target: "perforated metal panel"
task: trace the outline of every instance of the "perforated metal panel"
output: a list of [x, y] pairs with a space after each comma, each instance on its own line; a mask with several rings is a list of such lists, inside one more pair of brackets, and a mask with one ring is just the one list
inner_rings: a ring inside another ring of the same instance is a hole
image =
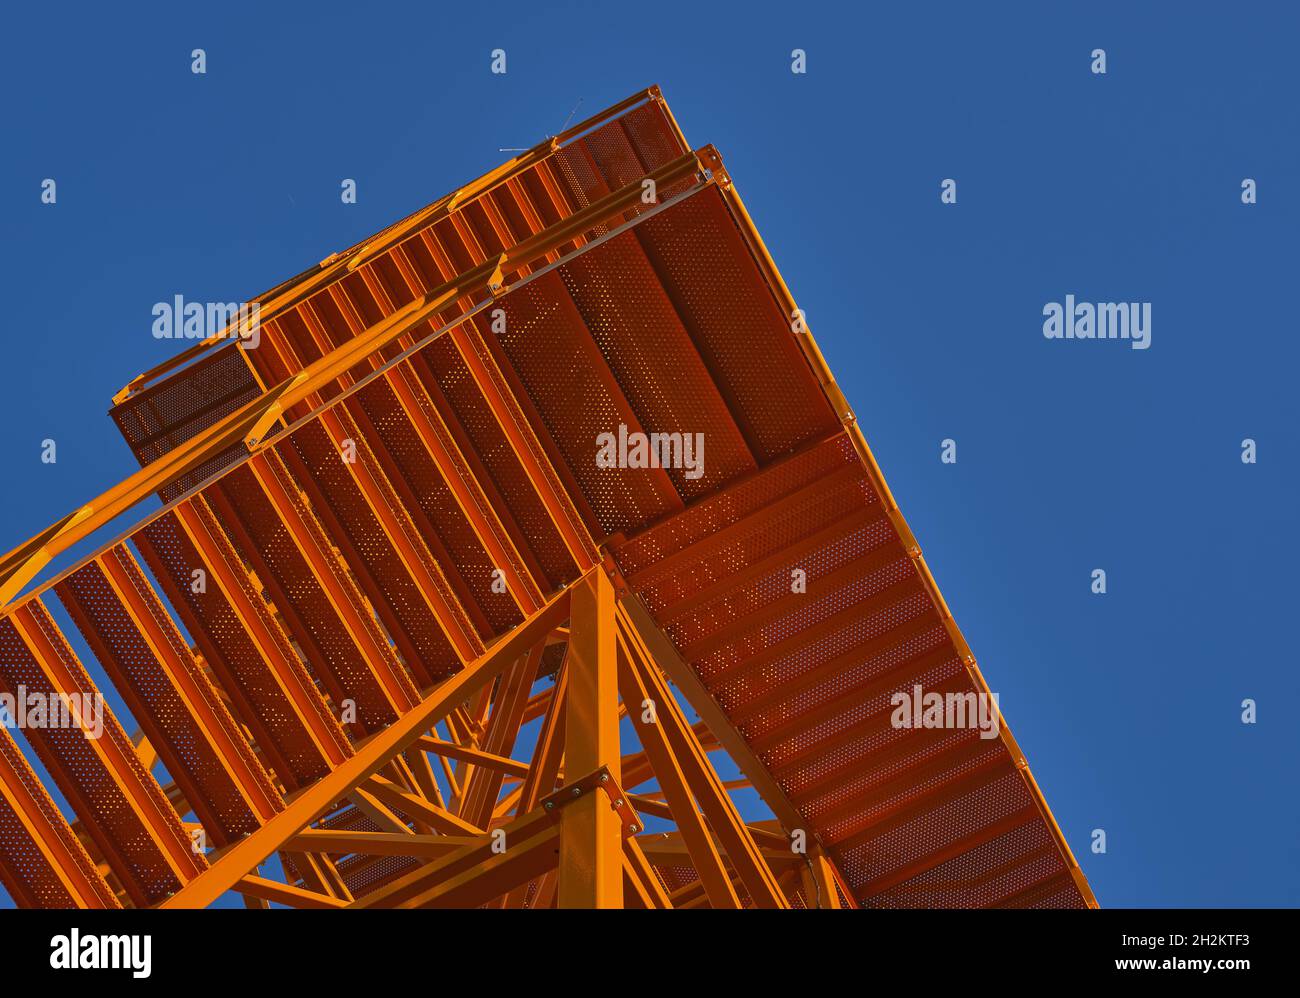
[[[156, 595], [126, 547], [118, 545], [59, 582], [55, 590], [106, 671], [129, 702], [140, 724], [150, 733], [173, 775], [184, 786], [189, 804], [200, 817], [213, 843], [225, 844], [254, 829], [268, 815], [264, 809], [282, 806], [281, 798]], [[226, 761], [239, 763], [238, 772], [224, 765], [217, 739], [235, 755]], [[201, 708], [218, 727], [216, 731], [203, 727], [195, 712]]]
[[[248, 465], [240, 466], [203, 493], [223, 521], [246, 562], [254, 566], [317, 678], [323, 682], [339, 712], [345, 699], [355, 704], [357, 729], [364, 734], [395, 721], [399, 713], [376, 681], [370, 665], [386, 670], [411, 698], [418, 697], [415, 687], [367, 609], [353, 582], [338, 568], [330, 568], [334, 584], [342, 590], [351, 609], [365, 621], [363, 638], [368, 640], [369, 657], [357, 644], [284, 520], [262, 488]], [[311, 510], [296, 492], [289, 493], [293, 502], [292, 516], [303, 543], [312, 545], [332, 565], [338, 565], [331, 553], [333, 548]], [[288, 473], [271, 458], [267, 469], [284, 485], [289, 479]]]
[[610, 371], [604, 367], [599, 347], [591, 338], [559, 275], [552, 271], [503, 300], [506, 332], [499, 336], [481, 326], [480, 333], [500, 363], [517, 377], [521, 391], [542, 421], [533, 427], [556, 447], [562, 461], [597, 517], [592, 527], [599, 534], [613, 533], [623, 524], [647, 522], [680, 506], [669, 477], [664, 471], [597, 467], [596, 458], [599, 435], [618, 432], [620, 424], [635, 432], [645, 432]]
[[[71, 802], [83, 826], [135, 902], [144, 905], [160, 900], [181, 884], [170, 855], [179, 853], [192, 869], [202, 868], [202, 856], [193, 856], [189, 838], [156, 781], [145, 770], [131, 742], [107, 704], [102, 704], [102, 730], [97, 739], [88, 738], [83, 727], [28, 727], [24, 733], [66, 800]], [[24, 624], [48, 644], [51, 660], [42, 664], [21, 636], [13, 618], [0, 619], [0, 687], [15, 696], [22, 689], [54, 703], [60, 695], [101, 696], [42, 603], [36, 599], [19, 611]], [[142, 819], [142, 808], [157, 816], [152, 826]], [[110, 759], [117, 763], [110, 771]]]
[[[920, 684], [928, 691], [973, 693], [975, 688], [908, 553], [882, 509], [845, 434], [808, 447], [625, 542], [616, 556], [638, 592], [837, 863], [858, 900], [865, 904], [944, 904], [945, 895], [929, 896], [910, 876], [925, 873], [933, 856], [1033, 802], [1003, 743], [972, 730], [909, 731], [892, 725], [892, 695]], [[1051, 856], [1018, 864], [1008, 856], [1000, 885], [1032, 880], [1036, 893], [956, 895], [977, 904], [1018, 903], [1050, 896], [1054, 904], [1083, 904], [1055, 847]], [[1050, 867], [1052, 894], [1039, 893], [1039, 868]], [[959, 806], [966, 797], [991, 800], [990, 810]], [[802, 571], [805, 592], [791, 593], [791, 572]], [[879, 901], [873, 895], [877, 883], [894, 892]]]
[[[307, 673], [279, 623], [251, 583], [242, 563], [200, 496], [189, 502], [188, 517], [202, 529], [208, 544], [222, 557], [219, 564], [203, 557], [175, 512], [166, 514], [146, 525], [136, 537], [136, 543], [172, 606], [177, 609], [210, 666], [218, 672], [226, 689], [237, 698], [240, 720], [257, 731], [259, 747], [275, 761], [276, 775], [289, 787], [303, 786], [326, 774], [333, 759], [351, 752], [346, 737]], [[304, 700], [313, 715], [309, 726], [299, 711]], [[201, 587], [195, 586], [195, 571], [206, 574]], [[296, 702], [288, 693], [290, 685], [297, 690]], [[251, 632], [256, 626], [260, 640]]]
[[[793, 325], [777, 279], [721, 171], [707, 184], [697, 172], [588, 230], [562, 233], [580, 253], [537, 276], [556, 251], [529, 260], [487, 310], [447, 333], [321, 414], [315, 412], [434, 328], [429, 321], [294, 406], [270, 447], [249, 460], [241, 443], [163, 489], [167, 499], [222, 471], [200, 496], [150, 521], [134, 538], [161, 591], [156, 593], [124, 544], [64, 576], [56, 589], [96, 655], [129, 700], [191, 805], [221, 842], [255, 828], [280, 802], [261, 760], [287, 789], [308, 785], [351, 749], [334, 715], [355, 702], [354, 738], [393, 723], [429, 687], [520, 621], [527, 601], [554, 591], [607, 552], [784, 797], [824, 848], [856, 901], [867, 906], [1078, 906], [1086, 903], [1044, 808], [1008, 742], [969, 730], [902, 730], [890, 722], [892, 695], [914, 687], [971, 695], [980, 683], [886, 492], [816, 354]], [[276, 386], [419, 296], [677, 157], [683, 150], [662, 102], [647, 100], [505, 180], [464, 200], [301, 297], [264, 325], [258, 350], [219, 349], [126, 398], [112, 413], [142, 463], [153, 460], [257, 395], [256, 378]], [[52, 738], [36, 746], [136, 904], [175, 889], [152, 854], [121, 851], [133, 832], [93, 765], [72, 744]], [[703, 467], [601, 467], [598, 440], [621, 433], [703, 435]], [[1, 808], [0, 844], [39, 904], [58, 896]], [[372, 890], [410, 869], [411, 859], [347, 857], [337, 870], [354, 894]], [[41, 677], [0, 620], [0, 653], [12, 645], [0, 681]], [[530, 590], [510, 593], [493, 586], [496, 551]], [[670, 892], [696, 880], [689, 865], [655, 868]], [[184, 584], [197, 564], [226, 579], [203, 595]], [[349, 806], [319, 827], [376, 827]], [[220, 746], [194, 720], [195, 704], [212, 714]], [[462, 297], [435, 320], [450, 323], [471, 307]], [[356, 444], [356, 464], [341, 456], [344, 439]], [[791, 904], [808, 905], [797, 884], [787, 891]], [[559, 665], [552, 648], [540, 672]], [[290, 880], [302, 874], [285, 854]]]
[[711, 186], [637, 227], [637, 235], [685, 326], [732, 410], [733, 417], [760, 463], [767, 463], [806, 442], [822, 438], [838, 429], [838, 422], [791, 333], [792, 318], [781, 311], [717, 189]]
[[541, 565], [550, 586], [555, 587], [575, 577], [576, 567], [540, 498], [529, 481], [519, 456], [510, 445], [450, 338], [446, 337], [433, 342], [422, 351], [415, 366], [443, 418], [463, 431], [466, 451], [476, 455], [486, 475], [479, 480], [502, 497], [506, 509], [519, 529], [519, 534], [531, 548]]
[[0, 726], [0, 775], [5, 793], [0, 794], [0, 857], [0, 881], [17, 903], [30, 907], [68, 908], [77, 906], [79, 899], [68, 886], [64, 871], [50, 855], [54, 849], [60, 850], [90, 889], [90, 896], [81, 902], [98, 907], [121, 907], [108, 886], [98, 874], [92, 862], [4, 726]]
[[131, 396], [111, 409], [110, 413], [140, 463], [144, 466], [184, 442], [257, 396], [261, 389], [234, 343], [230, 341], [167, 379]]

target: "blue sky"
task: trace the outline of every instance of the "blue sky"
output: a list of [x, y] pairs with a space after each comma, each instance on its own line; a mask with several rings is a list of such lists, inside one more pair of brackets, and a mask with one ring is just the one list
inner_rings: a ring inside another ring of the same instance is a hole
[[[131, 471], [134, 462], [105, 413], [112, 393], [175, 346], [150, 336], [153, 302], [246, 299], [428, 202], [561, 127], [581, 99], [577, 120], [657, 81], [691, 142], [717, 145], [850, 401], [938, 580], [1099, 899], [1105, 906], [1300, 905], [1299, 675], [1291, 635], [1296, 586], [1296, 264], [1300, 15], [1284, 6], [1174, 4], [833, 5], [499, 4], [442, 11], [429, 4], [220, 4], [206, 14], [166, 5], [80, 11], [47, 6], [8, 11], [0, 49], [5, 154], [0, 161], [6, 387], [0, 398], [5, 550]], [[1042, 307], [1069, 294], [1081, 301], [1152, 302], [1152, 346], [1044, 339]], [[508, 74], [489, 74], [491, 49], [507, 50]], [[339, 181], [357, 179], [358, 204], [341, 204]], [[58, 464], [39, 462], [42, 439], [58, 440]], [[42, 179], [57, 180], [58, 204], [40, 204]], [[1257, 180], [1258, 204], [1241, 204], [1242, 178]], [[207, 50], [207, 75], [189, 72], [193, 48]], [[940, 204], [942, 179], [957, 180], [957, 204]], [[790, 73], [791, 49], [807, 51], [807, 74]], [[1258, 701], [1258, 724], [1239, 721], [1245, 697]], [[1106, 49], [1107, 74], [1090, 73], [1092, 49]], [[1258, 441], [1258, 464], [1239, 460], [1245, 437]], [[1094, 567], [1109, 575], [1104, 597], [1089, 591]], [[957, 441], [957, 464], [940, 463], [942, 439]], [[1106, 829], [1107, 853], [1089, 851], [1092, 829]]]

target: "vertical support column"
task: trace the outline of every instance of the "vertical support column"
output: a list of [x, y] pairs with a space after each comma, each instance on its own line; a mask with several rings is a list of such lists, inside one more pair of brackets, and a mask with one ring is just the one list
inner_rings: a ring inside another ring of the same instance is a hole
[[[579, 779], [604, 765], [616, 781], [621, 779], [616, 654], [615, 595], [611, 581], [599, 565], [578, 582], [572, 590], [570, 640], [567, 668], [567, 698], [565, 724], [565, 771], [568, 782]], [[622, 832], [620, 820], [605, 794], [594, 791], [567, 805], [562, 810], [557, 905], [562, 908], [621, 908], [623, 899]]]

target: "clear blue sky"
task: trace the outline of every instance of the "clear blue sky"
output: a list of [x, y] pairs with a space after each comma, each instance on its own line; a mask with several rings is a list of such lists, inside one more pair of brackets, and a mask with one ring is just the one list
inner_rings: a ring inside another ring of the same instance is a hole
[[[155, 301], [247, 299], [496, 165], [500, 147], [527, 146], [558, 130], [581, 98], [580, 118], [657, 81], [693, 144], [716, 143], [831, 364], [1071, 844], [1104, 906], [1300, 904], [1296, 612], [1296, 280], [1300, 154], [1300, 17], [1291, 5], [1197, 4], [706, 5], [551, 3], [440, 7], [430, 4], [212, 4], [208, 15], [167, 6], [7, 9], [0, 39], [2, 283], [6, 386], [0, 397], [5, 551], [133, 469], [133, 461], [105, 413], [112, 392], [174, 348], [149, 334]], [[1083, 301], [1151, 301], [1153, 346], [1044, 340], [1042, 307], [1069, 294]], [[359, 203], [341, 204], [340, 179], [357, 179]], [[491, 49], [507, 50], [508, 74], [489, 74]], [[958, 204], [940, 204], [942, 179], [958, 181]], [[59, 441], [56, 466], [38, 460], [45, 437]], [[1106, 596], [1089, 592], [1094, 567], [1109, 573]], [[1259, 724], [1242, 725], [1240, 702], [1258, 701]], [[57, 180], [57, 205], [40, 204], [42, 179]], [[1258, 181], [1258, 204], [1241, 204], [1241, 180]], [[207, 50], [207, 75], [189, 72], [193, 48]], [[942, 439], [957, 440], [958, 464], [940, 463]], [[1091, 829], [1107, 830], [1107, 854], [1090, 853]], [[1089, 72], [1092, 49], [1106, 49], [1107, 75]], [[1244, 437], [1258, 441], [1258, 464], [1239, 460]], [[807, 50], [807, 74], [790, 73], [793, 48]]]

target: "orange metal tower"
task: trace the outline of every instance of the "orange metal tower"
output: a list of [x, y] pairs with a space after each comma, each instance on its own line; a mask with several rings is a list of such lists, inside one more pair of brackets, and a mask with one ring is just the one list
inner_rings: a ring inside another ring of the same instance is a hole
[[[844, 400], [714, 148], [689, 147], [657, 88], [649, 88], [261, 296], [258, 342], [216, 336], [129, 383], [111, 412], [143, 468], [0, 561], [0, 692], [96, 696], [96, 684], [52, 610], [61, 607], [134, 720], [107, 716], [99, 738], [70, 726], [0, 734], [0, 879], [20, 906], [205, 906], [234, 891], [251, 907], [587, 906], [850, 907], [1096, 905], [1006, 723], [991, 740], [971, 728], [901, 728], [890, 722], [896, 690], [985, 696], [988, 689]], [[746, 821], [731, 796], [751, 786], [773, 817]], [[100, 532], [116, 534], [65, 568], [51, 561]], [[724, 783], [709, 758], [725, 752], [744, 777]], [[35, 774], [31, 752], [49, 775], [62, 807]]]

